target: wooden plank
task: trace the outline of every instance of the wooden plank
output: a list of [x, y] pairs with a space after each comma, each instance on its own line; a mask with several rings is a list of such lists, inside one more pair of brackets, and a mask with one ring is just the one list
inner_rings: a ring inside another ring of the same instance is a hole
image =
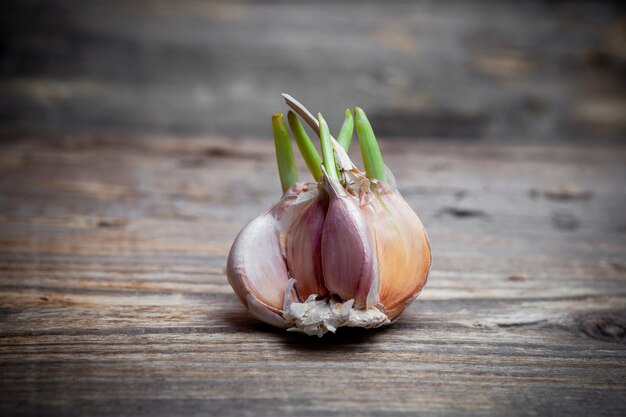
[[425, 223], [433, 246], [434, 266], [425, 291], [394, 326], [376, 331], [343, 330], [321, 339], [279, 331], [251, 319], [226, 283], [224, 268], [230, 244], [241, 226], [280, 196], [271, 141], [214, 138], [62, 136], [4, 136], [0, 142], [0, 408], [2, 415], [339, 415], [623, 415], [626, 410], [626, 184], [626, 148], [583, 145], [567, 147], [384, 141], [381, 148], [405, 195]]

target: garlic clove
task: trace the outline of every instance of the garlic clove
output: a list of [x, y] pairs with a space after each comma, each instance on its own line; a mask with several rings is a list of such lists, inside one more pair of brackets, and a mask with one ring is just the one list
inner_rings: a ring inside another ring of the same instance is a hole
[[380, 301], [390, 319], [397, 317], [404, 309], [419, 293], [425, 284], [431, 264], [431, 255], [429, 242], [423, 226], [419, 218], [398, 192], [387, 184], [376, 181], [372, 186], [369, 202], [364, 208], [363, 212], [371, 229], [373, 239], [375, 243], [378, 263], [379, 289]]
[[279, 237], [275, 215], [270, 211], [254, 219], [244, 227], [235, 240], [230, 252], [227, 265], [227, 274], [229, 281], [242, 301], [247, 305], [247, 296], [251, 295], [269, 308], [276, 312], [280, 311], [283, 299], [285, 286], [288, 279], [287, 267], [281, 253]]
[[249, 293], [246, 298], [247, 302], [247, 306], [248, 310], [252, 316], [262, 321], [275, 327], [287, 329], [289, 327], [287, 322], [282, 314], [278, 314], [271, 309], [266, 305], [262, 303], [255, 298]]
[[[306, 190], [307, 185], [298, 183], [286, 190], [281, 200], [272, 209], [250, 221], [241, 231], [232, 245], [227, 262], [227, 275], [229, 282], [240, 299], [249, 310], [258, 312], [255, 316], [270, 324], [269, 316], [258, 313], [262, 307], [275, 314], [280, 314], [283, 306], [286, 285], [289, 278], [287, 267], [282, 251], [280, 239], [280, 228], [279, 221], [289, 213], [290, 208], [297, 200], [297, 196]], [[253, 304], [249, 302], [251, 298], [255, 300]]]
[[324, 225], [326, 209], [328, 204], [324, 194], [308, 201], [305, 206], [293, 221], [286, 235], [285, 243], [287, 264], [290, 275], [296, 280], [295, 288], [300, 300], [305, 300], [312, 294], [322, 297], [329, 293], [324, 285], [322, 268], [321, 247], [321, 239]]
[[330, 292], [337, 295], [344, 301], [354, 299], [354, 307], [358, 309], [367, 308], [377, 303], [378, 299], [376, 290], [378, 282], [375, 248], [365, 218], [361, 212], [357, 199], [349, 194], [338, 181], [324, 175], [325, 187], [329, 195], [329, 203], [322, 235], [322, 264], [325, 284]]

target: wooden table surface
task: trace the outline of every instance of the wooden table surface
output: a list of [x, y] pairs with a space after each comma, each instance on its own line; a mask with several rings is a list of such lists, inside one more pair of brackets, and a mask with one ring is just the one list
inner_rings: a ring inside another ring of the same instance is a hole
[[395, 325], [375, 331], [343, 330], [322, 339], [275, 330], [251, 318], [231, 290], [224, 271], [229, 246], [242, 225], [280, 197], [271, 139], [6, 135], [0, 141], [0, 415], [183, 416], [366, 415], [626, 415], [626, 149], [600, 146], [527, 146], [394, 141], [382, 143], [383, 154], [399, 180], [400, 189], [426, 225], [433, 247], [433, 267], [426, 289]]

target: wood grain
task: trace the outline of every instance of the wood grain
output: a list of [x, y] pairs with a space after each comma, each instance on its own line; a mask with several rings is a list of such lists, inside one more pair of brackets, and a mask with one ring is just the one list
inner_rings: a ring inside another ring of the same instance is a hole
[[6, 127], [98, 132], [169, 132], [173, 134], [265, 135], [269, 126], [267, 115], [281, 105], [280, 93], [289, 92], [313, 110], [322, 111], [332, 130], [339, 131], [346, 107], [364, 107], [378, 134], [406, 138], [438, 138], [530, 142], [612, 141], [623, 143], [626, 133], [626, 14], [619, 2], [597, 1], [558, 2], [541, 0], [526, 0], [523, 4], [487, 0], [426, 2], [401, 0], [346, 2], [319, 0], [314, 2], [223, 0], [65, 0], [43, 1], [3, 0], [0, 4], [0, 124]]
[[225, 280], [224, 269], [229, 246], [242, 225], [278, 198], [279, 192], [271, 141], [207, 138], [20, 135], [0, 139], [0, 415], [112, 415], [259, 416], [290, 415], [573, 415], [622, 416], [626, 410], [626, 148], [594, 146], [526, 146], [416, 142], [383, 142], [382, 151], [399, 180], [400, 189], [427, 226], [433, 246], [433, 270], [424, 292], [395, 325], [376, 331], [341, 330], [338, 334], [320, 339], [275, 330], [250, 318]]

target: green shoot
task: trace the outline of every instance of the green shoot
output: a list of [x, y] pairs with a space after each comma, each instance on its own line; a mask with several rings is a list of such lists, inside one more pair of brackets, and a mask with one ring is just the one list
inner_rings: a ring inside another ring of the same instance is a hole
[[376, 179], [382, 181], [386, 181], [386, 176], [385, 167], [380, 150], [371, 126], [364, 111], [360, 107], [355, 107], [355, 121], [356, 129], [367, 177], [371, 179]]
[[303, 126], [294, 112], [290, 111], [288, 113], [288, 122], [296, 142], [306, 164], [316, 181], [319, 181], [323, 175], [321, 168], [322, 161], [315, 147], [306, 132]]
[[320, 137], [323, 161], [327, 174], [332, 179], [339, 180], [339, 174], [335, 162], [334, 154], [332, 146], [331, 138], [328, 125], [320, 113], [318, 113], [318, 117], [320, 129]]
[[283, 114], [279, 113], [273, 115], [272, 120], [272, 124], [274, 135], [275, 146], [278, 169], [283, 193], [290, 187], [298, 181], [298, 175], [291, 143], [291, 139], [286, 125], [283, 118]]
[[344, 122], [342, 126], [341, 130], [337, 138], [338, 143], [343, 147], [346, 152], [349, 150], [350, 144], [352, 139], [354, 127], [354, 120], [350, 109], [346, 109]]

